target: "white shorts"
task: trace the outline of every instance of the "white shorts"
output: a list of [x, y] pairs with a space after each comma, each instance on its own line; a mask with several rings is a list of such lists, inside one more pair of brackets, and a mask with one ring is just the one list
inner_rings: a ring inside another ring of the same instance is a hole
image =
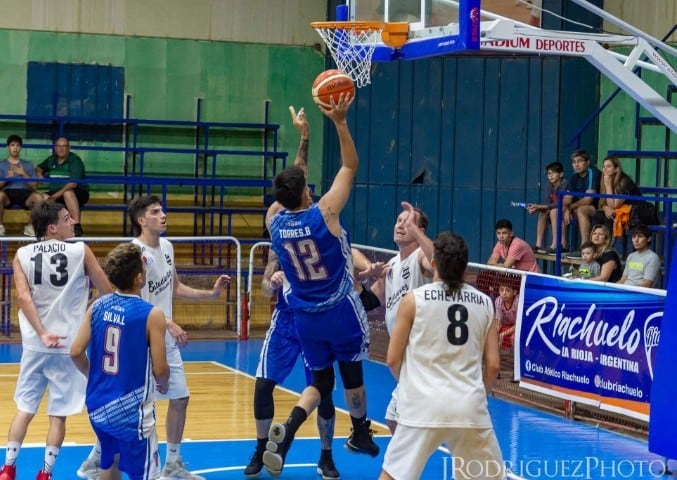
[[397, 422], [397, 384], [395, 388], [392, 392], [390, 401], [386, 409], [385, 416], [386, 420]]
[[63, 417], [80, 413], [84, 410], [87, 378], [78, 370], [68, 354], [62, 354], [38, 352], [23, 349], [19, 373], [14, 397], [17, 407], [20, 411], [32, 414], [36, 414], [47, 387], [49, 389], [47, 413], [51, 416]]
[[166, 394], [161, 394], [155, 391], [155, 400], [166, 400], [179, 399], [189, 397], [189, 392], [187, 384], [183, 362], [179, 347], [172, 343], [166, 342], [166, 351], [167, 361], [170, 368], [169, 387]]
[[[411, 427], [399, 424], [386, 450], [383, 466], [383, 470], [396, 480], [419, 479], [428, 459], [442, 443], [446, 442], [453, 457], [446, 463], [448, 472], [452, 473], [455, 480], [483, 479], [490, 480], [503, 480], [505, 476], [503, 458], [493, 428], [433, 428]], [[453, 478], [449, 475], [444, 478]]]

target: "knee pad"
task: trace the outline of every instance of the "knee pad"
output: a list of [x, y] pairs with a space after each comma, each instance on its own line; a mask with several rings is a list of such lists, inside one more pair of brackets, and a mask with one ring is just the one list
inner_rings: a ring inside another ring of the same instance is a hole
[[334, 382], [335, 378], [334, 371], [333, 367], [329, 367], [324, 369], [320, 370], [313, 371], [313, 380], [312, 385], [320, 391], [321, 398], [330, 395], [334, 386]]
[[366, 284], [361, 286], [364, 288], [360, 294], [360, 299], [364, 307], [367, 312], [376, 308], [381, 305], [380, 301], [376, 295], [372, 292]]
[[354, 361], [350, 362], [339, 362], [339, 368], [341, 376], [345, 389], [354, 389], [363, 386], [363, 374], [362, 363], [358, 361]]
[[274, 407], [273, 392], [276, 384], [273, 380], [262, 378], [257, 378], [255, 383], [254, 402], [254, 416], [256, 420], [263, 420], [272, 419], [274, 416]]
[[330, 393], [322, 397], [320, 404], [318, 406], [318, 415], [323, 419], [327, 420], [333, 418], [335, 415], [335, 408], [332, 397], [331, 393]]

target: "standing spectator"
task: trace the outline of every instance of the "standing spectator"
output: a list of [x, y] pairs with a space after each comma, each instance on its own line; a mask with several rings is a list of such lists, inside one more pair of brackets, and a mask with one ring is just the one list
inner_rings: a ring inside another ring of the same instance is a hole
[[[167, 454], [162, 477], [172, 479], [205, 480], [200, 476], [194, 475], [186, 470], [180, 452], [190, 394], [187, 383], [183, 362], [179, 348], [188, 343], [188, 334], [173, 320], [173, 296], [191, 299], [206, 299], [219, 297], [231, 279], [226, 275], [219, 276], [211, 290], [194, 289], [181, 282], [176, 271], [173, 245], [162, 236], [167, 230], [166, 218], [160, 199], [153, 195], [144, 195], [134, 198], [129, 204], [128, 213], [136, 237], [131, 241], [140, 247], [146, 269], [147, 283], [141, 290], [142, 298], [161, 309], [166, 316], [166, 333], [165, 338], [167, 358], [170, 368], [170, 379], [168, 391], [164, 394], [156, 394], [156, 400], [169, 400], [166, 420]], [[80, 478], [95, 478], [99, 471], [101, 456], [100, 446], [98, 442], [81, 465], [77, 473]]]
[[[546, 166], [546, 173], [548, 181], [547, 192], [544, 204], [527, 204], [527, 211], [531, 214], [538, 213], [537, 234], [536, 242], [534, 246], [534, 250], [541, 253], [555, 254], [557, 245], [557, 237], [558, 213], [557, 208], [558, 192], [567, 192], [569, 184], [567, 180], [563, 178], [564, 174], [563, 165], [559, 162], [552, 162]], [[568, 250], [567, 241], [568, 225], [561, 224], [561, 237], [560, 244], [564, 252]], [[552, 242], [548, 248], [544, 248], [544, 238], [548, 222], [550, 223], [552, 231]]]
[[[79, 156], [71, 152], [68, 139], [61, 137], [56, 140], [54, 147], [54, 153], [36, 167], [36, 173], [39, 178], [66, 179], [79, 180], [84, 179], [86, 175], [83, 161]], [[64, 204], [68, 210], [75, 224], [74, 228], [75, 236], [79, 237], [83, 235], [80, 215], [82, 206], [89, 200], [89, 188], [88, 184], [76, 182], [59, 183], [51, 182], [48, 188], [49, 199]]]
[[[590, 165], [590, 155], [584, 150], [576, 150], [571, 156], [574, 173], [569, 182], [569, 192], [586, 193], [597, 194], [600, 189], [600, 184], [601, 172], [595, 167]], [[591, 220], [596, 211], [597, 200], [591, 197], [583, 196], [568, 196], [564, 198], [564, 223], [568, 226], [574, 219], [578, 222], [580, 233], [581, 242], [585, 242], [590, 238]], [[580, 251], [574, 251], [567, 257], [576, 258], [580, 258]]]
[[658, 283], [661, 265], [659, 256], [653, 251], [649, 247], [651, 239], [651, 233], [649, 229], [646, 225], [637, 225], [632, 232], [632, 241], [635, 251], [628, 256], [625, 263], [625, 268], [622, 276], [618, 283], [645, 287], [656, 288]]
[[[600, 198], [598, 204], [598, 209], [593, 220], [593, 224], [603, 224], [612, 232], [614, 237], [623, 237], [629, 227], [630, 221], [630, 213], [632, 201], [627, 201], [622, 198]], [[641, 196], [641, 192], [635, 183], [628, 175], [623, 172], [619, 159], [613, 156], [609, 156], [604, 159], [600, 189], [600, 194], [615, 194], [624, 195]]]
[[[425, 234], [428, 224], [428, 217], [422, 210], [415, 208], [408, 202], [402, 202], [403, 211], [398, 215], [394, 228], [393, 238], [398, 248], [398, 254], [387, 261], [385, 273], [372, 285], [372, 291], [385, 307], [385, 321], [388, 334], [392, 334], [395, 323], [400, 302], [408, 292], [431, 281], [433, 272], [431, 263], [433, 252], [433, 241]], [[397, 386], [393, 391], [385, 414], [386, 422], [392, 434], [395, 430], [397, 425]]]
[[37, 480], [50, 480], [55, 462], [65, 435], [66, 417], [80, 413], [84, 408], [86, 380], [70, 359], [69, 350], [85, 315], [89, 293], [90, 279], [101, 294], [112, 293], [112, 287], [90, 248], [82, 242], [64, 242], [73, 236], [73, 222], [65, 206], [46, 200], [32, 210], [31, 219], [38, 241], [18, 249], [13, 261], [13, 274], [19, 305], [19, 320], [23, 350], [20, 370], [14, 397], [18, 410], [9, 428], [5, 462], [0, 474], [0, 480], [14, 480], [16, 476], [16, 461], [30, 423], [34, 417], [45, 392], [49, 390], [47, 410], [49, 423], [43, 464], [37, 476]]
[[512, 224], [508, 219], [501, 219], [495, 224], [496, 235], [498, 240], [489, 259], [486, 264], [510, 268], [514, 268], [520, 270], [535, 272], [540, 272], [537, 262], [531, 247], [523, 240], [513, 235]]
[[610, 233], [607, 227], [603, 225], [595, 225], [592, 229], [590, 241], [595, 245], [595, 259], [600, 266], [600, 271], [599, 275], [588, 278], [591, 280], [616, 283], [621, 277], [623, 272], [619, 255], [611, 246], [612, 238]]
[[491, 391], [498, 374], [500, 365], [497, 333], [493, 305], [489, 297], [463, 281], [468, 261], [468, 248], [462, 237], [449, 232], [440, 233], [434, 243], [434, 281], [407, 294], [401, 302], [387, 354], [387, 364], [398, 383], [398, 426], [387, 448], [379, 480], [420, 478], [427, 459], [444, 441], [454, 458], [453, 477], [458, 480], [474, 479], [497, 480], [504, 478], [503, 460], [488, 410], [487, 393]]
[[331, 395], [335, 380], [333, 362], [338, 361], [346, 395], [353, 431], [344, 445], [349, 451], [377, 456], [380, 448], [373, 440], [367, 413], [366, 393], [361, 361], [368, 356], [369, 334], [365, 311], [354, 288], [352, 264], [348, 234], [342, 227], [339, 216], [349, 197], [359, 162], [357, 153], [346, 119], [347, 111], [355, 98], [341, 94], [336, 102], [321, 112], [333, 121], [338, 136], [342, 162], [331, 186], [316, 204], [312, 204], [307, 185], [305, 171], [297, 166], [287, 167], [274, 178], [275, 201], [285, 208], [274, 214], [273, 203], [266, 216], [266, 223], [271, 234], [272, 246], [291, 288], [284, 294], [293, 311], [295, 325], [307, 366], [313, 371], [312, 384], [305, 388], [285, 423], [274, 423], [270, 429], [267, 449], [263, 457], [264, 466], [275, 477], [282, 472], [287, 452], [300, 426], [317, 407], [324, 396]]
[[[123, 243], [114, 248], [104, 260], [104, 270], [118, 291], [98, 299], [89, 309], [70, 350], [73, 361], [82, 374], [87, 377], [86, 403], [90, 421], [101, 444], [101, 465], [104, 472], [116, 466], [134, 479], [157, 479], [160, 475], [158, 444], [155, 426], [154, 390], [164, 393], [168, 389], [169, 373], [165, 350], [165, 316], [161, 310], [140, 298], [140, 291], [146, 280], [140, 248], [132, 243]], [[89, 346], [89, 355], [85, 352]]]
[[599, 276], [601, 269], [595, 258], [596, 247], [592, 242], [588, 241], [582, 244], [580, 249], [581, 251], [582, 263], [578, 266], [577, 273], [578, 278], [587, 279]]
[[[6, 161], [0, 162], [0, 178], [9, 178], [13, 180], [0, 181], [0, 236], [4, 236], [6, 232], [3, 223], [5, 209], [15, 205], [30, 210], [40, 202], [45, 200], [46, 195], [36, 191], [37, 182], [27, 182], [22, 179], [36, 178], [36, 172], [34, 166], [30, 162], [20, 159], [20, 154], [22, 146], [22, 138], [17, 135], [10, 135], [7, 140], [8, 157]], [[23, 234], [34, 238], [35, 233], [30, 221], [24, 228]]]

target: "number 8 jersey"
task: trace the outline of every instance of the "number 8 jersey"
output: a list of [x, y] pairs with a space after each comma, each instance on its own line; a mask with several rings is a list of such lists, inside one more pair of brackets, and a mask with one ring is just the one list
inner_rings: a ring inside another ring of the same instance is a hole
[[17, 249], [17, 257], [30, 286], [32, 299], [41, 322], [47, 331], [54, 334], [66, 336], [61, 342], [64, 346], [58, 349], [45, 347], [37, 333], [29, 323], [23, 312], [19, 309], [19, 319], [23, 348], [27, 350], [52, 353], [69, 354], [70, 346], [85, 316], [89, 294], [89, 280], [85, 273], [84, 264], [85, 252], [83, 242], [65, 242], [53, 239], [35, 243]]
[[412, 427], [450, 427], [483, 428], [493, 426], [488, 413], [486, 395], [482, 374], [482, 363], [485, 341], [494, 320], [494, 308], [489, 297], [465, 283], [459, 291], [447, 294], [443, 282], [434, 282], [414, 289], [415, 315], [406, 348], [397, 391], [397, 403], [398, 423]]

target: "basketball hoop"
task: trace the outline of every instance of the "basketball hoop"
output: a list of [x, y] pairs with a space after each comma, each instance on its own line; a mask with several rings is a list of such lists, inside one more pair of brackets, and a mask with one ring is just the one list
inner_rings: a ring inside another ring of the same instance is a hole
[[409, 24], [405, 22], [347, 21], [345, 22], [311, 22], [311, 27], [315, 29], [325, 42], [339, 69], [350, 77], [355, 83], [358, 88], [365, 86], [370, 83], [372, 57], [377, 43], [380, 39], [391, 48], [399, 48], [407, 42]]

